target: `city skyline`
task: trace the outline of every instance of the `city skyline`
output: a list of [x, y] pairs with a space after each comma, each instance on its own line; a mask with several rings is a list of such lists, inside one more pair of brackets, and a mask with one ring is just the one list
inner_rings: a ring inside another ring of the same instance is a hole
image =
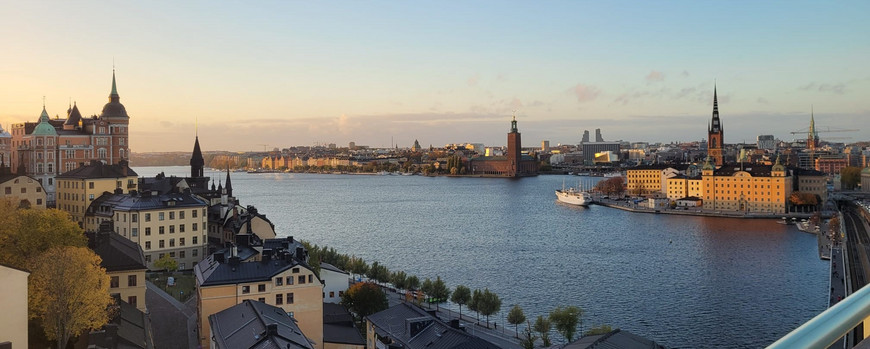
[[807, 128], [812, 107], [817, 127], [862, 130], [840, 134], [852, 142], [870, 139], [870, 130], [861, 127], [870, 113], [870, 75], [864, 63], [870, 55], [869, 25], [862, 20], [869, 3], [714, 4], [683, 2], [657, 4], [556, 2], [544, 8], [524, 3], [426, 4], [362, 3], [263, 3], [255, 7], [240, 4], [176, 3], [120, 4], [4, 3], [0, 23], [10, 54], [0, 57], [5, 82], [0, 93], [0, 125], [8, 131], [12, 123], [37, 121], [44, 100], [49, 115], [64, 117], [69, 103], [74, 100], [85, 117], [98, 114], [109, 93], [114, 59], [120, 97], [130, 114], [132, 151], [188, 151], [197, 126], [206, 149], [242, 151], [322, 143], [409, 147], [417, 138], [423, 146], [470, 142], [503, 146], [507, 122], [515, 109], [525, 143], [577, 144], [585, 130], [600, 128], [605, 139], [656, 142], [704, 140], [711, 112], [714, 80], [718, 86], [720, 111], [726, 143], [753, 142], [758, 134], [772, 134], [783, 140], [806, 138], [788, 133]]

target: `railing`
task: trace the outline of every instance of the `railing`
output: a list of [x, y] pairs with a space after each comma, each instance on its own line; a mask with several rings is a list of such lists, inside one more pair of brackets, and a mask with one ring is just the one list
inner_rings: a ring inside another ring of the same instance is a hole
[[766, 348], [770, 349], [821, 348], [827, 348], [870, 316], [870, 287], [864, 287], [825, 311], [813, 318]]

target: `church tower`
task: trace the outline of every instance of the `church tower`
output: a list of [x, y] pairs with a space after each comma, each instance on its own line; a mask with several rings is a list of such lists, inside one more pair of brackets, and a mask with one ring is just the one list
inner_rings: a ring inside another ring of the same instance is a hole
[[723, 129], [719, 116], [717, 94], [716, 87], [714, 84], [714, 94], [712, 118], [711, 122], [708, 126], [708, 156], [712, 158], [716, 166], [723, 166], [723, 146], [724, 142]]
[[814, 113], [811, 108], [811, 118], [810, 125], [808, 131], [807, 137], [806, 148], [811, 151], [815, 151], [819, 144], [819, 137], [814, 125]]
[[521, 159], [521, 153], [522, 149], [521, 142], [521, 134], [518, 132], [516, 119], [514, 114], [511, 125], [511, 129], [507, 136], [507, 151], [506, 156], [509, 163], [509, 167], [507, 173], [508, 176], [515, 177], [519, 174], [519, 163]]
[[191, 178], [199, 178], [204, 177], [204, 161], [198, 140], [198, 136], [196, 136], [195, 143], [191, 159], [190, 158], [191, 174]]

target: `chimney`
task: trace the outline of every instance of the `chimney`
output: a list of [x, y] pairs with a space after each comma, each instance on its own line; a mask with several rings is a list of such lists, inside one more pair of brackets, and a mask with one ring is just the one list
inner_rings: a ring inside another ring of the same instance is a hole
[[127, 161], [122, 159], [122, 160], [119, 161], [118, 164], [121, 168], [121, 170], [122, 176], [127, 177], [128, 175], [128, 163]]
[[266, 336], [277, 335], [278, 335], [278, 325], [275, 323], [271, 323], [266, 326]]
[[261, 260], [264, 262], [267, 262], [271, 260], [271, 258], [273, 251], [272, 249], [264, 248], [262, 251], [262, 256]]
[[304, 248], [300, 247], [297, 247], [296, 250], [296, 254], [295, 256], [297, 260], [301, 261], [305, 261], [304, 252]]
[[224, 258], [224, 254], [219, 252], [214, 254], [213, 255], [214, 262], [215, 261], [219, 263], [224, 263], [225, 259]]

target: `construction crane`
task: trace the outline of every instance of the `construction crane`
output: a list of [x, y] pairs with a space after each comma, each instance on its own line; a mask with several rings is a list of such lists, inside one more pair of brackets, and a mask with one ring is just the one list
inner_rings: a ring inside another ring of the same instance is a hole
[[[820, 130], [815, 130], [815, 133], [823, 133], [844, 132], [854, 132], [861, 131], [858, 129], [834, 129], [826, 128], [828, 129]], [[809, 128], [805, 128], [805, 129], [789, 132], [792, 134], [806, 134], [809, 132]]]
[[270, 145], [268, 144], [257, 144], [264, 147], [264, 152], [267, 152], [267, 147]]

